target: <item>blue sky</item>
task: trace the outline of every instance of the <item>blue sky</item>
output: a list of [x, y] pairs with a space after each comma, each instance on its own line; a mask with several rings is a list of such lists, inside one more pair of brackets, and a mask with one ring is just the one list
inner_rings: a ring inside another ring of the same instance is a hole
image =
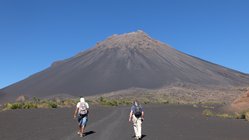
[[248, 15], [249, 11], [249, 0], [122, 0], [98, 0], [36, 0], [0, 0], [0, 89], [25, 78], [50, 66], [52, 62], [65, 59], [70, 57], [93, 46], [98, 42], [113, 34], [120, 34], [135, 31], [139, 29], [144, 31], [152, 37], [165, 43], [183, 52], [245, 73], [249, 73], [249, 54], [249, 19]]

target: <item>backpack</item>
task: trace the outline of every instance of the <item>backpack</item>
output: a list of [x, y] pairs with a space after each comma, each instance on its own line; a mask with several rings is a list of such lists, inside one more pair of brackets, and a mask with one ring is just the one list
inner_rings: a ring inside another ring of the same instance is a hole
[[140, 105], [136, 105], [138, 106], [135, 106], [134, 113], [135, 117], [138, 118], [142, 116], [142, 109]]
[[79, 110], [79, 114], [82, 115], [86, 115], [87, 113], [87, 107], [85, 103], [80, 103]]

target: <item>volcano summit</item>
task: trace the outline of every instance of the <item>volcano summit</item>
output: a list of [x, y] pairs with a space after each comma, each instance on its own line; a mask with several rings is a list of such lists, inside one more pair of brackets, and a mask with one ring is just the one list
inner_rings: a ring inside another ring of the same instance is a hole
[[164, 88], [168, 86], [186, 84], [201, 87], [224, 88], [228, 87], [249, 86], [249, 75], [208, 62], [203, 60], [183, 53], [174, 49], [163, 43], [153, 39], [142, 31], [138, 31], [119, 35], [114, 35], [99, 43], [94, 47], [77, 55], [65, 60], [53, 63], [50, 67], [23, 80], [7, 87], [1, 90], [5, 93], [0, 98], [5, 99], [12, 97], [15, 98], [21, 94], [28, 96], [44, 97], [48, 96], [64, 94], [64, 95], [77, 96], [84, 95], [82, 96], [98, 95], [111, 92], [136, 88], [155, 90]]

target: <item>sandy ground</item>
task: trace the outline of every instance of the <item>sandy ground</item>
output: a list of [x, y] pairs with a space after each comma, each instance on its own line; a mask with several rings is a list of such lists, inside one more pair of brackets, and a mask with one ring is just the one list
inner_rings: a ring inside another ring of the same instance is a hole
[[[29, 140], [59, 140], [57, 139], [66, 140], [78, 140], [82, 139], [89, 140], [127, 140], [132, 139], [133, 133], [132, 125], [128, 121], [129, 107], [96, 107], [91, 107], [88, 126], [86, 131], [88, 135], [83, 138], [78, 137], [77, 133], [77, 122], [72, 118], [74, 109], [70, 108], [58, 109], [43, 109], [23, 110], [19, 110], [0, 112], [0, 140], [18, 140], [22, 139]], [[143, 140], [249, 140], [249, 123], [243, 120], [235, 120], [216, 118], [213, 117], [207, 118], [201, 115], [203, 109], [199, 108], [193, 108], [192, 106], [172, 105], [150, 105], [144, 107], [146, 115], [143, 125]]]

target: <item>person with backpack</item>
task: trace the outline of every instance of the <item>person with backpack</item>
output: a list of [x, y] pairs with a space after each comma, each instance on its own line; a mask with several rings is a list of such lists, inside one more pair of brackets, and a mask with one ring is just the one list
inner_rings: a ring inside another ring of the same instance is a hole
[[77, 103], [76, 109], [74, 113], [74, 117], [75, 119], [77, 115], [77, 119], [79, 124], [79, 132], [78, 130], [77, 134], [80, 135], [80, 137], [83, 137], [84, 135], [85, 128], [87, 124], [88, 120], [89, 106], [89, 105], [87, 102], [86, 103], [84, 98], [80, 98], [80, 102]]
[[135, 134], [135, 138], [137, 139], [141, 139], [142, 137], [142, 123], [144, 119], [144, 112], [142, 107], [136, 99], [133, 103], [133, 105], [132, 105], [129, 117], [129, 122], [133, 121], [131, 122], [133, 122], [133, 126]]

